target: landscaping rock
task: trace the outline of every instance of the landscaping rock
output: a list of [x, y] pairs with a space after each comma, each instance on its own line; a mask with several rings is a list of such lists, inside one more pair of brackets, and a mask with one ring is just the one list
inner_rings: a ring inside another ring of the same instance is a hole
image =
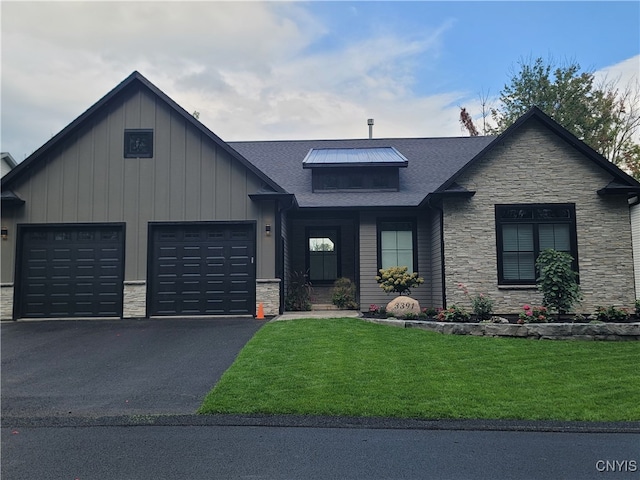
[[419, 302], [411, 297], [405, 296], [398, 296], [387, 304], [386, 311], [393, 314], [397, 318], [401, 318], [405, 315], [409, 313], [417, 315], [421, 312]]

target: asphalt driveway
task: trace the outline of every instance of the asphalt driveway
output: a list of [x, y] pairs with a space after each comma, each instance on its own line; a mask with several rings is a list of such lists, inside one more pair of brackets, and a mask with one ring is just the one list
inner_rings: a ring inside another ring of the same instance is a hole
[[264, 323], [250, 318], [232, 319], [189, 319], [120, 320], [84, 320], [1, 323], [1, 404], [3, 417], [144, 415], [149, 414], [194, 414], [204, 396], [219, 379], [246, 343]]

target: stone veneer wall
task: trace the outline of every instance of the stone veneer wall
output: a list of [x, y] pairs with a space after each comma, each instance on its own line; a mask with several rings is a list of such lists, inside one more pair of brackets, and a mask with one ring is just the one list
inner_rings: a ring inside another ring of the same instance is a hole
[[279, 314], [280, 302], [280, 296], [281, 280], [276, 278], [277, 279], [257, 279], [256, 284], [256, 314], [258, 311], [258, 307], [261, 302], [263, 304], [264, 314], [266, 316], [274, 316]]
[[626, 196], [598, 196], [597, 190], [607, 185], [612, 177], [539, 123], [535, 122], [522, 128], [457, 179], [458, 184], [477, 193], [469, 199], [450, 199], [444, 202], [444, 228], [446, 295], [448, 305], [457, 304], [471, 309], [470, 301], [458, 287], [458, 282], [467, 285], [470, 295], [487, 294], [495, 301], [494, 312], [501, 314], [517, 313], [525, 303], [542, 303], [542, 297], [535, 286], [524, 287], [499, 286], [497, 279], [495, 216], [495, 204], [575, 203], [578, 247], [578, 261], [583, 301], [574, 311], [582, 313], [591, 313], [597, 305], [628, 307], [634, 307], [635, 296], [630, 219]]
[[123, 318], [146, 318], [146, 281], [124, 281]]
[[13, 300], [13, 293], [14, 291], [13, 284], [2, 284], [0, 287], [0, 320], [12, 320]]

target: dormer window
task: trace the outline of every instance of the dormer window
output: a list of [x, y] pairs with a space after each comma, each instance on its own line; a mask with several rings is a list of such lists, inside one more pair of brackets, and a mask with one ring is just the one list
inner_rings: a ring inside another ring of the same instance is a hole
[[303, 161], [303, 168], [312, 170], [312, 187], [314, 192], [349, 191], [399, 191], [399, 168], [407, 168], [408, 160], [393, 147], [375, 147], [377, 148], [325, 149], [311, 149]]

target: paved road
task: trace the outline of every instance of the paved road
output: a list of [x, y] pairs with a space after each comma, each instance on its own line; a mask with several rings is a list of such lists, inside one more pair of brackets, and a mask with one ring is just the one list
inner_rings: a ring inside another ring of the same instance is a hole
[[2, 383], [2, 416], [74, 416], [195, 413], [205, 395], [233, 362], [239, 351], [264, 323], [250, 318], [235, 319], [171, 319], [149, 320], [10, 322], [1, 324]]
[[[549, 479], [638, 479], [640, 465], [639, 436], [631, 434], [593, 434], [526, 432], [401, 430], [349, 428], [318, 428], [210, 426], [140, 426], [136, 427], [19, 428], [2, 430], [2, 478], [17, 480], [77, 479], [81, 480], [164, 479], [367, 479], [476, 479], [544, 480]], [[601, 471], [608, 461], [618, 461], [618, 471]]]

